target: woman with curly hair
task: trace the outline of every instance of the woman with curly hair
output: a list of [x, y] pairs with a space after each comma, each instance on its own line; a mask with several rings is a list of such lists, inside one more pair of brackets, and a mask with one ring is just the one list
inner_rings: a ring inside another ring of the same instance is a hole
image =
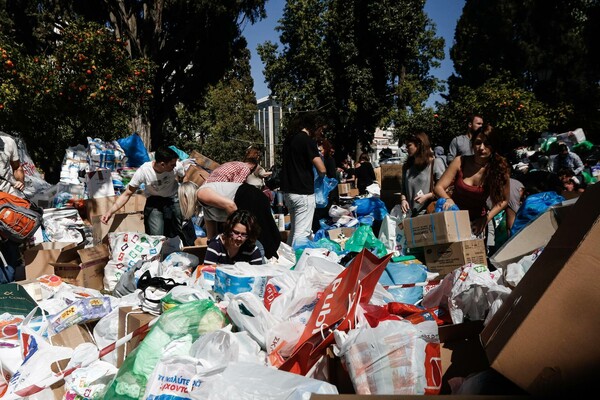
[[[434, 191], [438, 197], [447, 199], [444, 205], [444, 211], [455, 204], [462, 210], [468, 210], [473, 234], [480, 236], [483, 233], [488, 223], [499, 213], [507, 207], [510, 190], [510, 168], [505, 158], [498, 153], [501, 146], [501, 140], [490, 125], [488, 125], [477, 130], [470, 140], [475, 154], [468, 156], [459, 156], [454, 159], [435, 186]], [[454, 187], [451, 197], [445, 192], [452, 183]], [[492, 206], [490, 210], [486, 206], [486, 201], [489, 196]]]
[[237, 262], [247, 262], [254, 265], [259, 265], [263, 264], [263, 258], [259, 249], [256, 245], [256, 241], [260, 232], [260, 227], [257, 222], [255, 217], [249, 211], [243, 210], [237, 210], [229, 215], [225, 223], [224, 232], [209, 241], [204, 261], [204, 265], [225, 264], [233, 264]]
[[405, 142], [408, 154], [407, 160], [404, 164], [402, 170], [402, 186], [401, 205], [403, 213], [409, 214], [413, 217], [425, 213], [429, 204], [435, 199], [433, 191], [434, 184], [443, 174], [445, 167], [442, 159], [434, 157], [428, 136], [425, 132], [418, 132], [408, 138]]

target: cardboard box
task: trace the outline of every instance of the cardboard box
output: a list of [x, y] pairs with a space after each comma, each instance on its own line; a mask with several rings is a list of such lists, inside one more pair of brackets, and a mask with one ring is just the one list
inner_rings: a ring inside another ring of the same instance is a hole
[[[87, 199], [86, 202], [87, 215], [90, 220], [95, 216], [101, 216], [107, 212], [114, 204], [118, 197], [119, 196], [113, 196], [111, 197], [106, 197], [91, 199]], [[139, 212], [143, 212], [145, 206], [146, 198], [143, 194], [133, 194], [129, 200], [117, 213], [128, 214]]]
[[483, 239], [477, 239], [473, 240], [466, 240], [457, 242], [424, 247], [425, 263], [430, 271], [439, 273], [441, 278], [455, 269], [469, 263], [482, 264], [487, 266], [487, 262], [486, 247]]
[[[53, 336], [49, 337], [49, 341], [52, 345], [57, 346], [66, 347], [74, 349], [82, 343], [95, 343], [92, 334], [85, 324], [80, 325], [73, 325]], [[58, 368], [52, 367], [55, 371], [64, 370], [67, 366], [69, 359], [65, 360], [58, 361]]]
[[352, 188], [352, 185], [349, 183], [344, 183], [342, 184], [338, 184], [338, 191], [340, 195], [347, 195]]
[[62, 242], [44, 242], [28, 248], [24, 251], [23, 256], [25, 267], [25, 277], [15, 277], [15, 280], [33, 280], [43, 275], [50, 274], [54, 274], [54, 267], [49, 263], [56, 262], [61, 252], [76, 247], [76, 243]]
[[[338, 228], [329, 230], [327, 231], [329, 238], [337, 243], [341, 244], [340, 245], [343, 250], [345, 246], [345, 241], [353, 235], [356, 229], [357, 228], [353, 228], [341, 227], [343, 228]], [[344, 235], [346, 239], [344, 240], [340, 243], [340, 234], [341, 235], [343, 234]]]
[[209, 158], [204, 156], [197, 151], [195, 150], [190, 153], [190, 158], [194, 159], [197, 165], [202, 168], [211, 172], [215, 169], [220, 166], [220, 164], [214, 161]]
[[374, 168], [374, 172], [375, 174], [376, 180], [381, 188], [382, 180], [381, 167], [376, 167], [378, 168]]
[[471, 238], [471, 231], [469, 215], [465, 209], [460, 211], [447, 211], [424, 215], [405, 219], [404, 224], [404, 230], [408, 248], [421, 247], [456, 242], [469, 239]]
[[390, 210], [397, 204], [400, 204], [400, 196], [401, 194], [399, 190], [381, 190], [379, 198], [385, 203], [387, 209]]
[[85, 248], [75, 248], [67, 250], [61, 253], [56, 262], [50, 264], [54, 266], [54, 274], [61, 277], [66, 282], [75, 285], [100, 290], [104, 289], [103, 281], [104, 273], [104, 269], [109, 259], [109, 251], [107, 245], [100, 244], [93, 247]]
[[[129, 306], [119, 308], [118, 337], [121, 338], [153, 320], [156, 316], [145, 312], [140, 309], [134, 309]], [[146, 333], [134, 337], [123, 345], [117, 348], [117, 367], [121, 367], [122, 364], [127, 355], [131, 353], [136, 348], [146, 335]]]
[[575, 203], [574, 201], [565, 202], [561, 205], [556, 205], [551, 207], [524, 227], [514, 236], [509, 238], [490, 258], [491, 264], [498, 268], [505, 270], [508, 264], [519, 261], [523, 257], [531, 254], [536, 250], [546, 245], [550, 240], [556, 231], [561, 221], [565, 220], [565, 215]]
[[95, 216], [91, 218], [93, 242], [95, 244], [106, 243], [108, 239], [108, 234], [111, 232], [137, 232], [144, 233], [145, 231], [143, 212], [136, 212], [129, 214], [114, 214], [108, 224], [104, 224], [100, 221], [101, 216]]
[[479, 340], [479, 335], [483, 327], [483, 321], [469, 321], [459, 324], [439, 326], [440, 347], [442, 370], [442, 386], [440, 394], [451, 394], [451, 389], [448, 381], [453, 378], [460, 377], [465, 377], [470, 374], [480, 372], [490, 367], [484, 350]]
[[190, 254], [195, 255], [199, 258], [201, 264], [202, 263], [203, 263], [205, 257], [207, 246], [208, 245], [201, 245], [199, 246], [189, 246], [183, 247], [182, 251]]
[[543, 396], [548, 395], [574, 397], [593, 385], [600, 369], [600, 348], [597, 344], [600, 325], [600, 242], [600, 185], [594, 184], [589, 186], [565, 215], [565, 222], [560, 225], [542, 252], [481, 333], [480, 338], [493, 368], [531, 394]]
[[380, 166], [381, 170], [381, 179], [380, 186], [382, 190], [393, 190], [397, 191], [401, 190], [402, 186], [402, 164], [384, 164]]
[[183, 182], [191, 181], [195, 183], [199, 186], [203, 184], [210, 174], [210, 173], [201, 167], [191, 164], [188, 168], [183, 179]]
[[359, 193], [358, 189], [353, 188], [352, 189], [351, 188], [347, 194], [349, 197], [355, 197], [359, 195]]
[[285, 231], [280, 231], [281, 240], [283, 243], [287, 243], [287, 240], [290, 234], [290, 231], [288, 230], [283, 230]]
[[206, 246], [208, 241], [206, 237], [197, 237], [194, 242], [194, 246]]

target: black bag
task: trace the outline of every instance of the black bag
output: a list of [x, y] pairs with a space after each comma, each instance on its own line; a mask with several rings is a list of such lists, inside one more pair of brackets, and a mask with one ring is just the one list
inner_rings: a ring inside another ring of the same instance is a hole
[[281, 184], [281, 178], [282, 168], [280, 164], [276, 164], [271, 169], [272, 173], [269, 177], [265, 178], [265, 186], [266, 186], [271, 190], [275, 190], [279, 188]]

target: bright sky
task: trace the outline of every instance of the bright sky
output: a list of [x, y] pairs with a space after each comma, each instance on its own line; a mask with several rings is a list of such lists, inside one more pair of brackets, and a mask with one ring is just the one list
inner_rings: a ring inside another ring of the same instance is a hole
[[[266, 6], [267, 18], [253, 25], [247, 25], [243, 32], [248, 42], [248, 46], [251, 52], [251, 71], [254, 82], [254, 89], [258, 99], [269, 95], [269, 90], [264, 82], [263, 65], [256, 51], [256, 46], [269, 40], [279, 44], [279, 36], [275, 29], [278, 24], [278, 20], [282, 17], [285, 0], [267, 0]], [[425, 11], [436, 25], [437, 35], [445, 38], [446, 42], [445, 51], [446, 57], [441, 63], [441, 67], [432, 71], [435, 76], [441, 79], [446, 79], [453, 73], [453, 66], [449, 56], [449, 50], [452, 45], [456, 23], [462, 11], [464, 0], [426, 0]], [[429, 98], [428, 105], [432, 106], [436, 100], [441, 102], [441, 98], [438, 94]]]

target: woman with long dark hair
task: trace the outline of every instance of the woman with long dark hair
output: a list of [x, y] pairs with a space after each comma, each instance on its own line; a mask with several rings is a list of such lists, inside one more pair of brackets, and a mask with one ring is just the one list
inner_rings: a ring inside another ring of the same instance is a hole
[[[498, 152], [501, 148], [501, 140], [490, 125], [488, 125], [477, 130], [470, 140], [475, 154], [468, 156], [459, 156], [454, 159], [435, 186], [435, 193], [438, 197], [447, 199], [444, 205], [445, 210], [455, 204], [462, 210], [468, 210], [471, 223], [472, 231], [475, 235], [481, 235], [490, 221], [499, 213], [507, 207], [510, 190], [510, 170], [507, 160]], [[451, 198], [446, 191], [452, 183], [454, 187]], [[486, 205], [486, 201], [489, 196], [492, 206], [490, 210]]]
[[419, 132], [410, 136], [405, 142], [408, 154], [407, 160], [404, 164], [402, 170], [402, 187], [401, 204], [403, 213], [409, 214], [412, 216], [420, 215], [425, 213], [429, 204], [436, 199], [432, 189], [436, 181], [441, 177], [445, 169], [443, 162], [440, 158], [436, 158], [430, 146], [430, 142], [428, 136], [425, 132]]

